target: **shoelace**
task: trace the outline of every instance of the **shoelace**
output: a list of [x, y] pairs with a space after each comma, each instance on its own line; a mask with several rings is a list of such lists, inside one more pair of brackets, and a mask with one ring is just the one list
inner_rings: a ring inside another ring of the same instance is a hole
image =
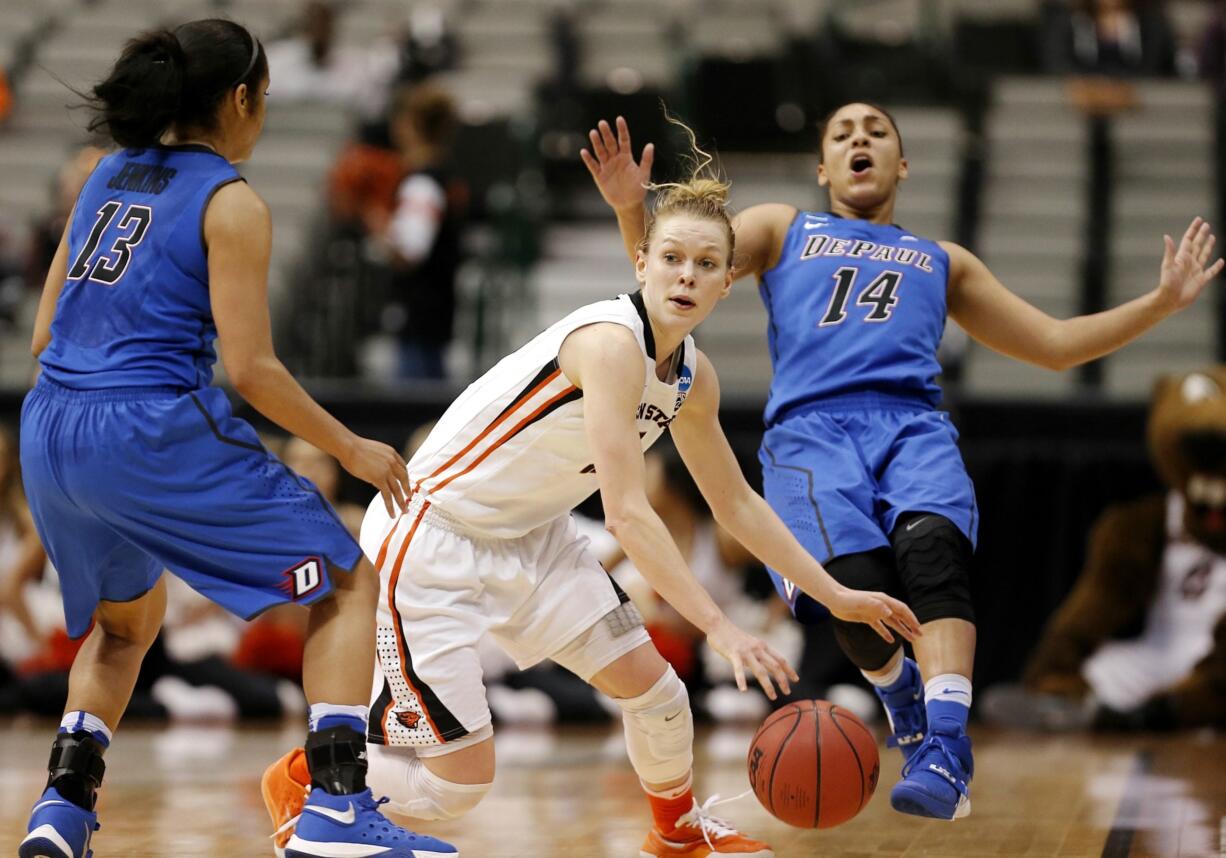
[[737, 801], [752, 794], [752, 789], [726, 799], [721, 799], [718, 794], [713, 795], [700, 806], [695, 799], [693, 808], [677, 820], [675, 827], [686, 825], [699, 828], [708, 847], [714, 850], [715, 846], [711, 838], [713, 834], [716, 840], [724, 837], [737, 834], [738, 830], [727, 821], [711, 815], [710, 810], [717, 806]]
[[[276, 838], [292, 829], [301, 818], [301, 812], [288, 820], [273, 833], [269, 838], [275, 840]], [[369, 803], [369, 807], [364, 807], [361, 809], [376, 809], [384, 804], [390, 803], [390, 797], [384, 796], [377, 800], [373, 800]]]

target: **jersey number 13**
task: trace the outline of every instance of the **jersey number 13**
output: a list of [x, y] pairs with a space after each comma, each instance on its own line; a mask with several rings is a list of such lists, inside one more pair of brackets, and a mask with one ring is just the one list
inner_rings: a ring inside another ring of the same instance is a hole
[[84, 245], [69, 268], [67, 280], [76, 280], [86, 277], [90, 280], [112, 287], [124, 275], [132, 259], [132, 251], [143, 239], [152, 220], [152, 208], [142, 205], [130, 204], [118, 221], [117, 227], [123, 234], [116, 238], [107, 251], [98, 254], [103, 235], [123, 206], [120, 201], [109, 201], [97, 213], [97, 218]]

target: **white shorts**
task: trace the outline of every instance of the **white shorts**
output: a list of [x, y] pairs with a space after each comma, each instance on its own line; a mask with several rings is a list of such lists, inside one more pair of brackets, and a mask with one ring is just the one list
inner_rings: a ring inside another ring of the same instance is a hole
[[[488, 538], [466, 532], [461, 524], [416, 495], [405, 515], [389, 520], [380, 497], [375, 497], [362, 524], [361, 545], [380, 573], [377, 639], [378, 658], [370, 712], [370, 740], [377, 743], [425, 748], [458, 741], [485, 728], [491, 722], [477, 649], [478, 640], [488, 632], [522, 670], [562, 651], [566, 646], [627, 600], [598, 562], [569, 514], [515, 539]], [[603, 637], [600, 653], [590, 653], [586, 666], [596, 669], [649, 640], [640, 625], [635, 632]]]

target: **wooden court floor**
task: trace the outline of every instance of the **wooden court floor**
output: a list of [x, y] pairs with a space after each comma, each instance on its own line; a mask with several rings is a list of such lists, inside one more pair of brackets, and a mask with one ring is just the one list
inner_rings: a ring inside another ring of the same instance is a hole
[[[771, 842], [778, 857], [864, 858], [876, 856], [1060, 856], [1064, 858], [1226, 858], [1226, 736], [1114, 739], [1036, 736], [974, 730], [977, 755], [971, 817], [954, 823], [914, 819], [891, 811], [887, 792], [898, 776], [897, 752], [882, 750], [884, 766], [879, 791], [859, 818], [830, 831], [802, 831], [775, 821], [750, 796], [717, 811], [748, 832]], [[264, 765], [300, 738], [298, 725], [275, 728], [192, 727], [152, 728], [126, 724], [108, 755], [108, 774], [100, 806], [103, 827], [93, 841], [96, 858], [120, 856], [263, 856], [272, 854], [257, 782]], [[493, 791], [474, 813], [460, 821], [421, 827], [458, 844], [463, 858], [636, 858], [649, 818], [624, 752], [619, 728], [499, 733], [499, 772]], [[30, 805], [41, 790], [52, 723], [0, 722], [0, 856], [14, 855]], [[748, 787], [743, 760], [751, 733], [746, 727], [701, 730], [697, 744], [697, 794], [733, 796]]]

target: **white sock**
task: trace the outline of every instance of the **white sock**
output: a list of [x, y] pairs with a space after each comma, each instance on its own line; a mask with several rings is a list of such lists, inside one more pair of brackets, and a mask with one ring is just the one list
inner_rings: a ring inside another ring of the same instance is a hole
[[82, 731], [99, 734], [105, 737], [106, 744], [109, 745], [113, 737], [112, 732], [100, 718], [90, 713], [83, 711], [70, 711], [63, 716], [60, 726], [68, 733]]
[[893, 667], [888, 668], [886, 674], [876, 671], [871, 674], [867, 671], [861, 670], [862, 675], [873, 685], [884, 689], [896, 684], [901, 677], [904, 668], [905, 658], [901, 648], [893, 658], [894, 663]]
[[328, 703], [317, 703], [311, 705], [309, 711], [309, 730], [314, 731], [318, 729], [319, 722], [326, 717], [339, 717], [359, 720], [363, 726], [361, 732], [365, 733], [367, 728], [369, 711], [368, 705], [344, 705]]
[[942, 674], [931, 679], [925, 685], [925, 702], [943, 701], [949, 703], [955, 703], [970, 707], [972, 700], [972, 684], [969, 678], [956, 674]]

